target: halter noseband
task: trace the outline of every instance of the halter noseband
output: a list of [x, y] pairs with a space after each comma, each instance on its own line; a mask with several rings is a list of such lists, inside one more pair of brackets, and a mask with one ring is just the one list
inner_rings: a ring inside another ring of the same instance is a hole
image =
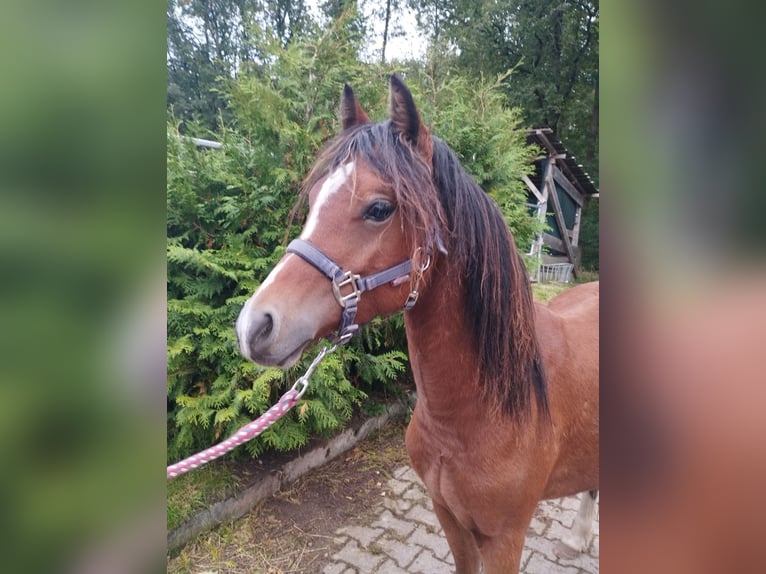
[[[331, 280], [333, 292], [337, 301], [343, 310], [342, 317], [335, 343], [344, 344], [357, 332], [359, 325], [354, 323], [358, 302], [362, 293], [376, 288], [387, 283], [397, 284], [411, 273], [411, 261], [408, 260], [384, 270], [365, 277], [344, 270], [334, 261], [307, 240], [295, 239], [287, 246], [287, 252], [296, 254], [320, 271]], [[405, 310], [412, 308], [418, 299], [418, 292], [414, 289], [409, 295], [404, 307]]]

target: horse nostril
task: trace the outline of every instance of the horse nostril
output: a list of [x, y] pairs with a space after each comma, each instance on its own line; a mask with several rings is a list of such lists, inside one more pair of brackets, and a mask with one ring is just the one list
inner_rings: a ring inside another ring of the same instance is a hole
[[262, 312], [259, 316], [252, 321], [248, 338], [252, 347], [257, 348], [262, 345], [267, 344], [274, 331], [275, 322], [274, 317], [270, 312]]
[[272, 315], [268, 313], [265, 313], [263, 318], [262, 325], [260, 329], [256, 334], [256, 338], [265, 339], [269, 337], [273, 330], [274, 323]]

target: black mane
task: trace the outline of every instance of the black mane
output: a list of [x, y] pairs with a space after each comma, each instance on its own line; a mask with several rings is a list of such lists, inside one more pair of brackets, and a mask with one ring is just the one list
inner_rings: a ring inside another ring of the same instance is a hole
[[309, 190], [326, 174], [351, 159], [360, 159], [393, 186], [408, 238], [412, 243], [433, 251], [443, 246], [449, 254], [446, 259], [455, 270], [455, 276], [461, 278], [465, 296], [465, 316], [480, 364], [484, 398], [494, 410], [513, 416], [522, 416], [529, 412], [534, 396], [540, 413], [547, 418], [549, 413], [545, 379], [535, 334], [533, 302], [526, 269], [499, 208], [465, 170], [454, 152], [439, 138], [433, 137], [433, 157], [430, 165], [424, 162], [407, 143], [401, 140], [390, 121], [379, 123], [367, 123], [343, 131], [321, 155], [306, 181], [305, 189]]

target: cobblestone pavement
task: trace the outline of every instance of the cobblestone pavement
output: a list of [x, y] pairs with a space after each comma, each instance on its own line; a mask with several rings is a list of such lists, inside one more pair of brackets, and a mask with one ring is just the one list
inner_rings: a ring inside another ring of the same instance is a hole
[[[454, 563], [448, 545], [434, 513], [424, 486], [411, 468], [404, 466], [395, 472], [386, 489], [381, 512], [365, 526], [342, 527], [335, 534], [339, 549], [322, 569], [322, 574], [450, 574], [454, 571]], [[521, 573], [526, 574], [596, 574], [598, 569], [599, 540], [598, 517], [593, 528], [593, 538], [586, 552], [574, 559], [558, 558], [554, 549], [573, 523], [579, 504], [578, 496], [540, 502], [528, 531], [521, 560]]]

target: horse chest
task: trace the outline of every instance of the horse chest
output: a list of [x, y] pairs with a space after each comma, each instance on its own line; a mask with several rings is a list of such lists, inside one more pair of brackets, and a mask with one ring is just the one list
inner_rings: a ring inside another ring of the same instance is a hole
[[421, 456], [417, 466], [418, 472], [432, 497], [435, 502], [447, 508], [462, 522], [471, 522], [467, 506], [463, 502], [466, 498], [466, 475], [460, 464], [454, 458], [454, 453], [442, 452], [437, 445], [432, 445], [429, 453]]
[[458, 445], [451, 444], [446, 435], [435, 430], [426, 416], [416, 408], [406, 434], [406, 445], [413, 466], [425, 484], [432, 496], [438, 499], [442, 490], [442, 480], [449, 477], [451, 464], [447, 464], [459, 450]]
[[514, 490], [508, 481], [522, 480], [527, 471], [523, 468], [508, 468], [517, 465], [507, 460], [503, 464], [495, 465], [489, 444], [475, 444], [470, 448], [456, 437], [445, 431], [440, 432], [432, 427], [426, 417], [416, 411], [408, 429], [406, 438], [407, 446], [413, 467], [423, 481], [435, 503], [447, 508], [461, 524], [472, 530], [491, 531], [497, 527], [494, 519], [488, 518], [495, 514], [498, 505], [505, 506], [513, 499], [508, 494]]

